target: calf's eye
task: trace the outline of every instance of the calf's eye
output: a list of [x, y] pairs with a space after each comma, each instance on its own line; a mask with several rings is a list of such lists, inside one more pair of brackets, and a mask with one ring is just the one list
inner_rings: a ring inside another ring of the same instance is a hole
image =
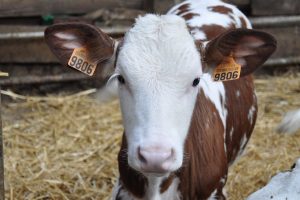
[[194, 79], [192, 86], [195, 87], [200, 83], [200, 78], [195, 78], [197, 79]]
[[122, 75], [118, 75], [117, 80], [118, 78], [119, 83], [124, 84], [125, 84], [125, 80]]

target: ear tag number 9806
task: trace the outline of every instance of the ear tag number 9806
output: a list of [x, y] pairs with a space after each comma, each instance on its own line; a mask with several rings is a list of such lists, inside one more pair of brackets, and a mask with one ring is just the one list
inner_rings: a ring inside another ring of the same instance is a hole
[[90, 76], [92, 76], [94, 73], [96, 69], [97, 65], [96, 63], [93, 63], [87, 59], [87, 53], [85, 48], [75, 48], [68, 62], [68, 64], [69, 66], [78, 70]]
[[241, 66], [235, 62], [234, 58], [232, 57], [228, 57], [220, 64], [215, 68], [213, 75], [214, 81], [226, 81], [239, 79], [241, 70]]

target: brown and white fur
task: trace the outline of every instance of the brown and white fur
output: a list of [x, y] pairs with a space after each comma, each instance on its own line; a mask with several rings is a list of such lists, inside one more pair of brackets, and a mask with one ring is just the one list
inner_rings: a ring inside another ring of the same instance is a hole
[[[251, 25], [245, 16], [235, 7], [217, 0], [193, 0], [184, 2], [174, 7], [165, 15], [161, 16], [150, 14], [138, 18], [134, 26], [128, 31], [123, 39], [118, 41], [111, 38], [97, 28], [91, 25], [75, 23], [69, 24], [60, 24], [49, 27], [45, 33], [45, 39], [50, 48], [62, 63], [66, 65], [74, 48], [85, 47], [89, 54], [89, 59], [99, 64], [97, 69], [101, 71], [104, 62], [113, 62], [115, 69], [110, 81], [118, 80], [119, 84], [118, 88], [124, 127], [124, 132], [120, 152], [118, 157], [120, 177], [113, 192], [113, 200], [172, 200], [225, 199], [223, 188], [226, 182], [228, 167], [242, 152], [249, 139], [255, 124], [257, 109], [257, 105], [252, 78], [250, 74], [266, 61], [276, 48], [276, 40], [267, 33], [251, 30]], [[225, 82], [212, 82], [212, 72], [216, 66], [231, 55], [242, 67], [241, 79]]]

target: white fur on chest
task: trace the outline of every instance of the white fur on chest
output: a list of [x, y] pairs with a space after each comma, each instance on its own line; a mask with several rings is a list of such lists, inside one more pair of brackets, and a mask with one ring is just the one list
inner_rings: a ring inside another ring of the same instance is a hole
[[176, 200], [180, 200], [180, 194], [178, 190], [179, 179], [177, 178], [174, 179], [169, 187], [165, 192], [161, 194], [160, 191], [160, 186], [163, 179], [159, 178], [155, 178], [151, 179], [148, 179], [149, 183], [149, 187], [147, 190], [147, 192], [145, 198], [142, 200], [162, 200], [169, 199]]
[[179, 178], [174, 178], [171, 184], [165, 192], [161, 194], [160, 191], [160, 186], [163, 179], [161, 178], [150, 178], [152, 179], [148, 179], [149, 183], [149, 187], [147, 187], [145, 197], [141, 199], [137, 198], [136, 198], [129, 193], [120, 185], [119, 180], [116, 184], [114, 190], [113, 188], [112, 199], [110, 200], [117, 200], [115, 199], [119, 198], [122, 200], [169, 200], [167, 199], [175, 200], [179, 200], [181, 199], [181, 195], [179, 191], [178, 190], [178, 186], [180, 182]]

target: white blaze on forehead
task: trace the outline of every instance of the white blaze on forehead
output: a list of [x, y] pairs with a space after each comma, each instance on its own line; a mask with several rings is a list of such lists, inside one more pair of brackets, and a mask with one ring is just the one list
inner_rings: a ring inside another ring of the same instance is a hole
[[121, 74], [125, 80], [125, 84], [120, 84], [119, 91], [121, 107], [126, 136], [128, 143], [128, 161], [130, 166], [136, 169], [140, 169], [139, 160], [136, 155], [139, 147], [152, 146], [168, 148], [174, 150], [175, 159], [170, 170], [176, 170], [181, 166], [183, 157], [183, 146], [189, 127], [198, 91], [197, 87], [192, 86], [194, 80], [202, 75], [201, 59], [193, 38], [188, 30], [184, 20], [180, 16], [170, 15], [157, 16], [159, 15], [148, 14], [143, 17], [138, 18], [135, 25], [125, 35], [123, 44], [120, 50], [116, 66], [116, 74]]
[[165, 15], [161, 16], [149, 14], [145, 16], [138, 18], [133, 28], [125, 35], [124, 44], [120, 52], [119, 59], [120, 63], [117, 66], [117, 70], [120, 70], [131, 79], [154, 79], [163, 77], [165, 79], [172, 77], [177, 80], [181, 80], [188, 76], [188, 78], [201, 74], [201, 65], [199, 55], [192, 37], [189, 33], [185, 22], [182, 18], [172, 15]]

